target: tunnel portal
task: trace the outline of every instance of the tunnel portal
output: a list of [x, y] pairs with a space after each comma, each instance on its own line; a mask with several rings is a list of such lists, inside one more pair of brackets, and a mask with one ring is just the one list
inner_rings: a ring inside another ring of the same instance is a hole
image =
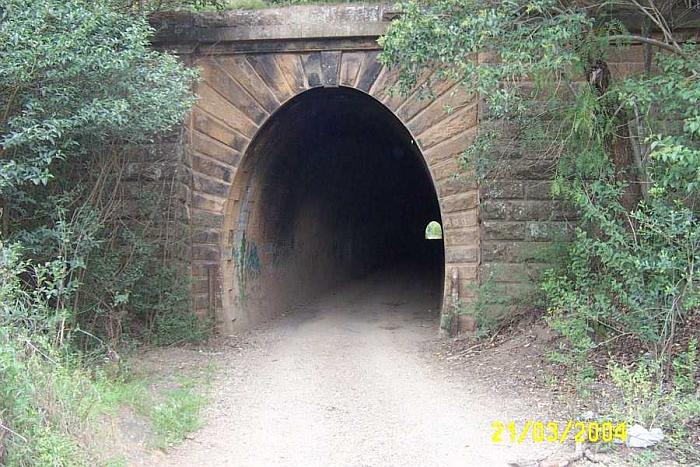
[[[211, 317], [220, 333], [233, 333], [334, 287], [392, 267], [404, 283], [424, 286], [442, 313], [441, 326], [446, 330], [454, 321], [455, 303], [471, 300], [479, 278], [484, 244], [491, 249], [489, 261], [509, 261], [513, 248], [510, 233], [529, 218], [512, 223], [508, 212], [491, 228], [489, 244], [483, 243], [479, 187], [472, 173], [464, 172], [458, 157], [473, 142], [478, 130], [479, 100], [470, 89], [439, 78], [428, 69], [418, 77], [416, 87], [405, 93], [394, 92], [398, 74], [381, 63], [378, 39], [394, 16], [388, 5], [322, 5], [263, 10], [157, 15], [150, 18], [157, 32], [154, 45], [173, 51], [200, 71], [196, 101], [183, 135], [182, 147], [174, 143], [173, 157], [183, 157], [174, 199], [189, 234], [180, 252], [189, 261], [192, 284], [192, 308], [198, 315]], [[427, 235], [430, 221], [439, 222], [440, 228]]]
[[413, 138], [400, 121], [378, 101], [363, 92], [347, 87], [313, 88], [297, 95], [272, 115], [257, 133], [247, 150], [239, 174], [240, 197], [231, 234], [235, 272], [230, 276], [234, 307], [250, 319], [264, 315], [275, 315], [345, 282], [385, 270], [393, 270], [397, 280], [412, 281], [415, 287], [425, 287], [428, 294], [438, 298], [433, 310], [439, 309], [444, 267], [444, 249], [442, 241], [425, 240], [425, 228], [430, 221], [441, 222], [439, 204], [429, 171]]

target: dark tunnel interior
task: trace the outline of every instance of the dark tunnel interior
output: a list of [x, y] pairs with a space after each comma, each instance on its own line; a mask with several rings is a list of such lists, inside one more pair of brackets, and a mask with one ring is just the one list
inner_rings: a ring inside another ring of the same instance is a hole
[[296, 97], [275, 113], [261, 129], [248, 150], [245, 169], [248, 179], [242, 195], [243, 201], [238, 223], [244, 233], [248, 260], [242, 265], [253, 280], [246, 280], [247, 295], [265, 309], [280, 311], [349, 280], [370, 275], [379, 270], [400, 271], [395, 280], [415, 281], [429, 290], [441, 301], [444, 269], [444, 250], [442, 240], [425, 240], [425, 227], [432, 219], [441, 223], [439, 205], [429, 173], [420, 153], [410, 134], [393, 114], [373, 98], [359, 91], [343, 87], [313, 89]]

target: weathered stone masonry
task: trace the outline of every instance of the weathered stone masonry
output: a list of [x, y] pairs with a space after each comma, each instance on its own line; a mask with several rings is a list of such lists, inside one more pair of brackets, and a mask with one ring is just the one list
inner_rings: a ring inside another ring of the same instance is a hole
[[[393, 14], [387, 6], [351, 6], [295, 7], [273, 10], [164, 15], [153, 19], [158, 31], [155, 45], [178, 53], [188, 64], [199, 67], [202, 79], [197, 88], [198, 101], [186, 124], [184, 173], [186, 215], [191, 231], [191, 265], [194, 311], [215, 317], [221, 331], [229, 332], [255, 322], [240, 301], [241, 287], [236, 252], [250, 221], [248, 173], [256, 161], [247, 161], [249, 147], [262, 127], [284, 105], [311, 88], [348, 87], [369, 95], [392, 112], [412, 135], [428, 167], [438, 197], [444, 231], [445, 280], [443, 310], [448, 310], [455, 293], [464, 301], [473, 298], [476, 284], [491, 270], [498, 270], [497, 281], [516, 286], [525, 283], [531, 270], [539, 265], [527, 255], [538, 245], [551, 239], [551, 232], [565, 229], [570, 213], [560, 203], [549, 198], [550, 167], [532, 166], [524, 154], [513, 154], [513, 170], [494, 179], [480, 190], [476, 180], [459, 172], [457, 157], [472, 142], [478, 127], [478, 100], [466, 90], [443, 82], [436, 85], [431, 99], [420, 99], [418, 93], [403, 97], [389, 92], [396, 76], [377, 62], [377, 37], [384, 32]], [[620, 70], [641, 64], [639, 49], [620, 57]], [[457, 110], [449, 114], [444, 111], [446, 105]]]

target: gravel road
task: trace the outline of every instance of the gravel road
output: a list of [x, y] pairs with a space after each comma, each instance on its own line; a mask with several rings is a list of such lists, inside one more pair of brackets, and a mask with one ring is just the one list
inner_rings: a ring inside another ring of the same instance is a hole
[[251, 344], [223, 356], [223, 366], [213, 384], [213, 396], [204, 427], [183, 443], [153, 462], [159, 466], [498, 466], [511, 462], [544, 458], [552, 448], [544, 445], [497, 445], [491, 442], [491, 423], [496, 420], [524, 420], [539, 416], [527, 396], [496, 391], [470, 378], [468, 368], [463, 372], [448, 371], [428, 350], [437, 337], [435, 302], [419, 281], [397, 280], [395, 275], [376, 275], [369, 279], [353, 282], [250, 333]]

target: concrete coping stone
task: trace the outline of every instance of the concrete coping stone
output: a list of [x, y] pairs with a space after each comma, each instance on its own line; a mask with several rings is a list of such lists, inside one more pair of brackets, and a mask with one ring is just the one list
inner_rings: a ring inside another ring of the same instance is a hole
[[366, 38], [377, 37], [384, 33], [391, 20], [398, 14], [391, 4], [367, 4], [353, 3], [338, 5], [304, 5], [254, 10], [230, 10], [215, 12], [167, 12], [151, 15], [150, 22], [157, 32], [152, 41], [156, 44], [177, 43], [181, 44], [195, 42], [201, 44], [244, 41], [311, 39]]

